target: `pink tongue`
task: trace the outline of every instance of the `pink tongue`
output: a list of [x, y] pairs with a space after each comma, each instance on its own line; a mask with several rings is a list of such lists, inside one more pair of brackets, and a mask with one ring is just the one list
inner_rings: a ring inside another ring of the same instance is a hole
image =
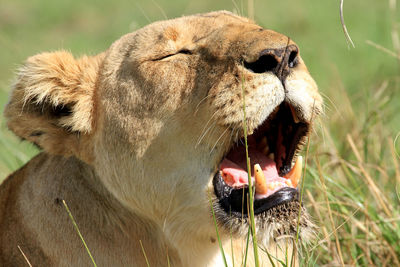
[[[248, 178], [246, 162], [245, 158], [245, 151], [239, 149], [234, 152], [229, 154], [222, 162], [220, 166], [225, 182], [230, 186], [235, 188], [239, 188], [244, 186], [248, 184]], [[256, 149], [250, 147], [249, 149], [250, 165], [253, 178], [253, 168], [254, 164], [258, 163], [263, 171], [267, 181], [268, 180], [272, 180], [279, 177], [275, 162], [267, 157]]]

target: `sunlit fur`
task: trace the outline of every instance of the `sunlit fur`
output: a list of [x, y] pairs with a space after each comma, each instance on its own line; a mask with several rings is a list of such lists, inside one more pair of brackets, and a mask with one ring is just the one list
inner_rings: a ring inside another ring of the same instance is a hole
[[[279, 105], [285, 100], [295, 108], [301, 121], [310, 122], [312, 116], [320, 112], [321, 100], [315, 84], [302, 60], [291, 71], [284, 84], [272, 73], [254, 74], [242, 66], [243, 60], [254, 60], [262, 49], [281, 48], [294, 43], [287, 37], [273, 31], [263, 29], [250, 20], [223, 11], [185, 17], [151, 24], [118, 40], [105, 52], [95, 56], [76, 59], [68, 52], [43, 53], [32, 57], [19, 70], [5, 114], [9, 128], [22, 138], [30, 141], [42, 148], [43, 152], [9, 177], [0, 187], [0, 266], [26, 266], [25, 260], [16, 246], [20, 246], [33, 266], [89, 266], [91, 262], [62, 204], [62, 200], [66, 201], [98, 266], [146, 266], [144, 251], [151, 266], [199, 266], [222, 266], [221, 257], [211, 212], [211, 203], [215, 197], [211, 182], [220, 161], [233, 142], [242, 135], [243, 96], [245, 92], [247, 119], [250, 134]], [[287, 216], [277, 209], [269, 215], [257, 218], [260, 244], [279, 257], [284, 257], [277, 247], [285, 248], [287, 240], [276, 234], [279, 230], [293, 226], [293, 222], [276, 221], [279, 215]], [[217, 217], [220, 235], [229, 261], [233, 252], [236, 266], [242, 260], [247, 226], [226, 227], [235, 220]], [[312, 226], [304, 210], [301, 218], [310, 225], [301, 224], [304, 239], [309, 237]], [[268, 265], [266, 254], [260, 251], [263, 264]], [[251, 266], [252, 260], [251, 252], [248, 257]]]

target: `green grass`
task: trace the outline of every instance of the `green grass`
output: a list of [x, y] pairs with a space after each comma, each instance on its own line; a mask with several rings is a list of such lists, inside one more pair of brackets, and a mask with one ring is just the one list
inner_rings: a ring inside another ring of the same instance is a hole
[[[66, 210], [75, 229], [75, 230], [79, 236], [80, 239], [83, 244], [88, 255], [89, 256], [94, 267], [97, 267], [97, 265], [82, 235], [76, 222], [65, 200], [62, 200], [62, 202]], [[147, 259], [146, 257], [146, 262], [148, 262]], [[141, 245], [141, 242], [140, 243]], [[143, 250], [143, 247], [142, 248]]]
[[[254, 260], [255, 266], [258, 267], [259, 266], [258, 245], [256, 232], [256, 228], [254, 216], [254, 201], [255, 191], [253, 194], [253, 188], [251, 176], [251, 170], [249, 154], [248, 150], [247, 133], [247, 123], [245, 93], [245, 79], [242, 75], [241, 79], [243, 106], [243, 126], [244, 136], [246, 155], [246, 162], [248, 178], [248, 182], [249, 194], [248, 198], [249, 208], [248, 212], [249, 216], [249, 223], [252, 240], [253, 244]], [[247, 247], [246, 250], [247, 252]]]
[[[400, 266], [400, 138], [395, 142], [400, 130], [400, 59], [370, 44], [377, 44], [399, 55], [398, 38], [400, 31], [400, 7], [394, 9], [389, 6], [394, 0], [382, 0], [344, 1], [344, 13], [347, 27], [355, 45], [354, 49], [348, 47], [342, 31], [339, 15], [339, 1], [329, 0], [282, 0], [278, 1], [254, 1], [254, 19], [263, 26], [286, 34], [299, 44], [302, 56], [318, 84], [325, 99], [325, 114], [316, 123], [311, 140], [304, 187], [304, 203], [320, 228], [316, 240], [300, 249], [302, 266], [342, 266], [342, 264], [356, 266]], [[146, 1], [120, 0], [116, 1], [96, 0], [82, 1], [2, 0], [0, 12], [0, 107], [4, 108], [15, 69], [25, 58], [38, 52], [62, 49], [68, 49], [76, 55], [97, 53], [106, 49], [111, 43], [122, 35], [157, 20], [213, 10], [224, 9], [247, 14], [247, 1], [200, 1], [166, 0]], [[19, 140], [6, 130], [4, 119], [0, 116], [0, 181], [31, 158], [38, 151], [32, 146]]]

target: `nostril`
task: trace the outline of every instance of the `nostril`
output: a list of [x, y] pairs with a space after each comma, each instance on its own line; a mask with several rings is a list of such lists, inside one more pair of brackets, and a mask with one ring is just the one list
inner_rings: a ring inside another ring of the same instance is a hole
[[298, 52], [296, 51], [292, 51], [289, 56], [288, 63], [289, 68], [292, 68], [296, 66], [298, 62], [298, 57], [297, 59]]
[[274, 71], [274, 69], [278, 66], [278, 62], [274, 56], [272, 55], [263, 55], [256, 61], [251, 63], [245, 62], [244, 63], [244, 67], [254, 72], [255, 73], [262, 73], [270, 71]]

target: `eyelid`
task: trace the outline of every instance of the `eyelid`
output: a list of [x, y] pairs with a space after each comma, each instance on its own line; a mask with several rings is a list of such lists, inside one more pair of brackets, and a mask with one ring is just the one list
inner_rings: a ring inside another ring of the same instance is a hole
[[166, 55], [159, 58], [153, 60], [153, 61], [157, 61], [162, 60], [169, 57], [179, 54], [184, 54], [191, 55], [193, 54], [192, 51], [191, 51], [188, 49], [184, 48], [175, 53]]
[[188, 50], [190, 49], [184, 48], [180, 50], [179, 49], [178, 53], [187, 54], [189, 55], [193, 54], [192, 51]]

